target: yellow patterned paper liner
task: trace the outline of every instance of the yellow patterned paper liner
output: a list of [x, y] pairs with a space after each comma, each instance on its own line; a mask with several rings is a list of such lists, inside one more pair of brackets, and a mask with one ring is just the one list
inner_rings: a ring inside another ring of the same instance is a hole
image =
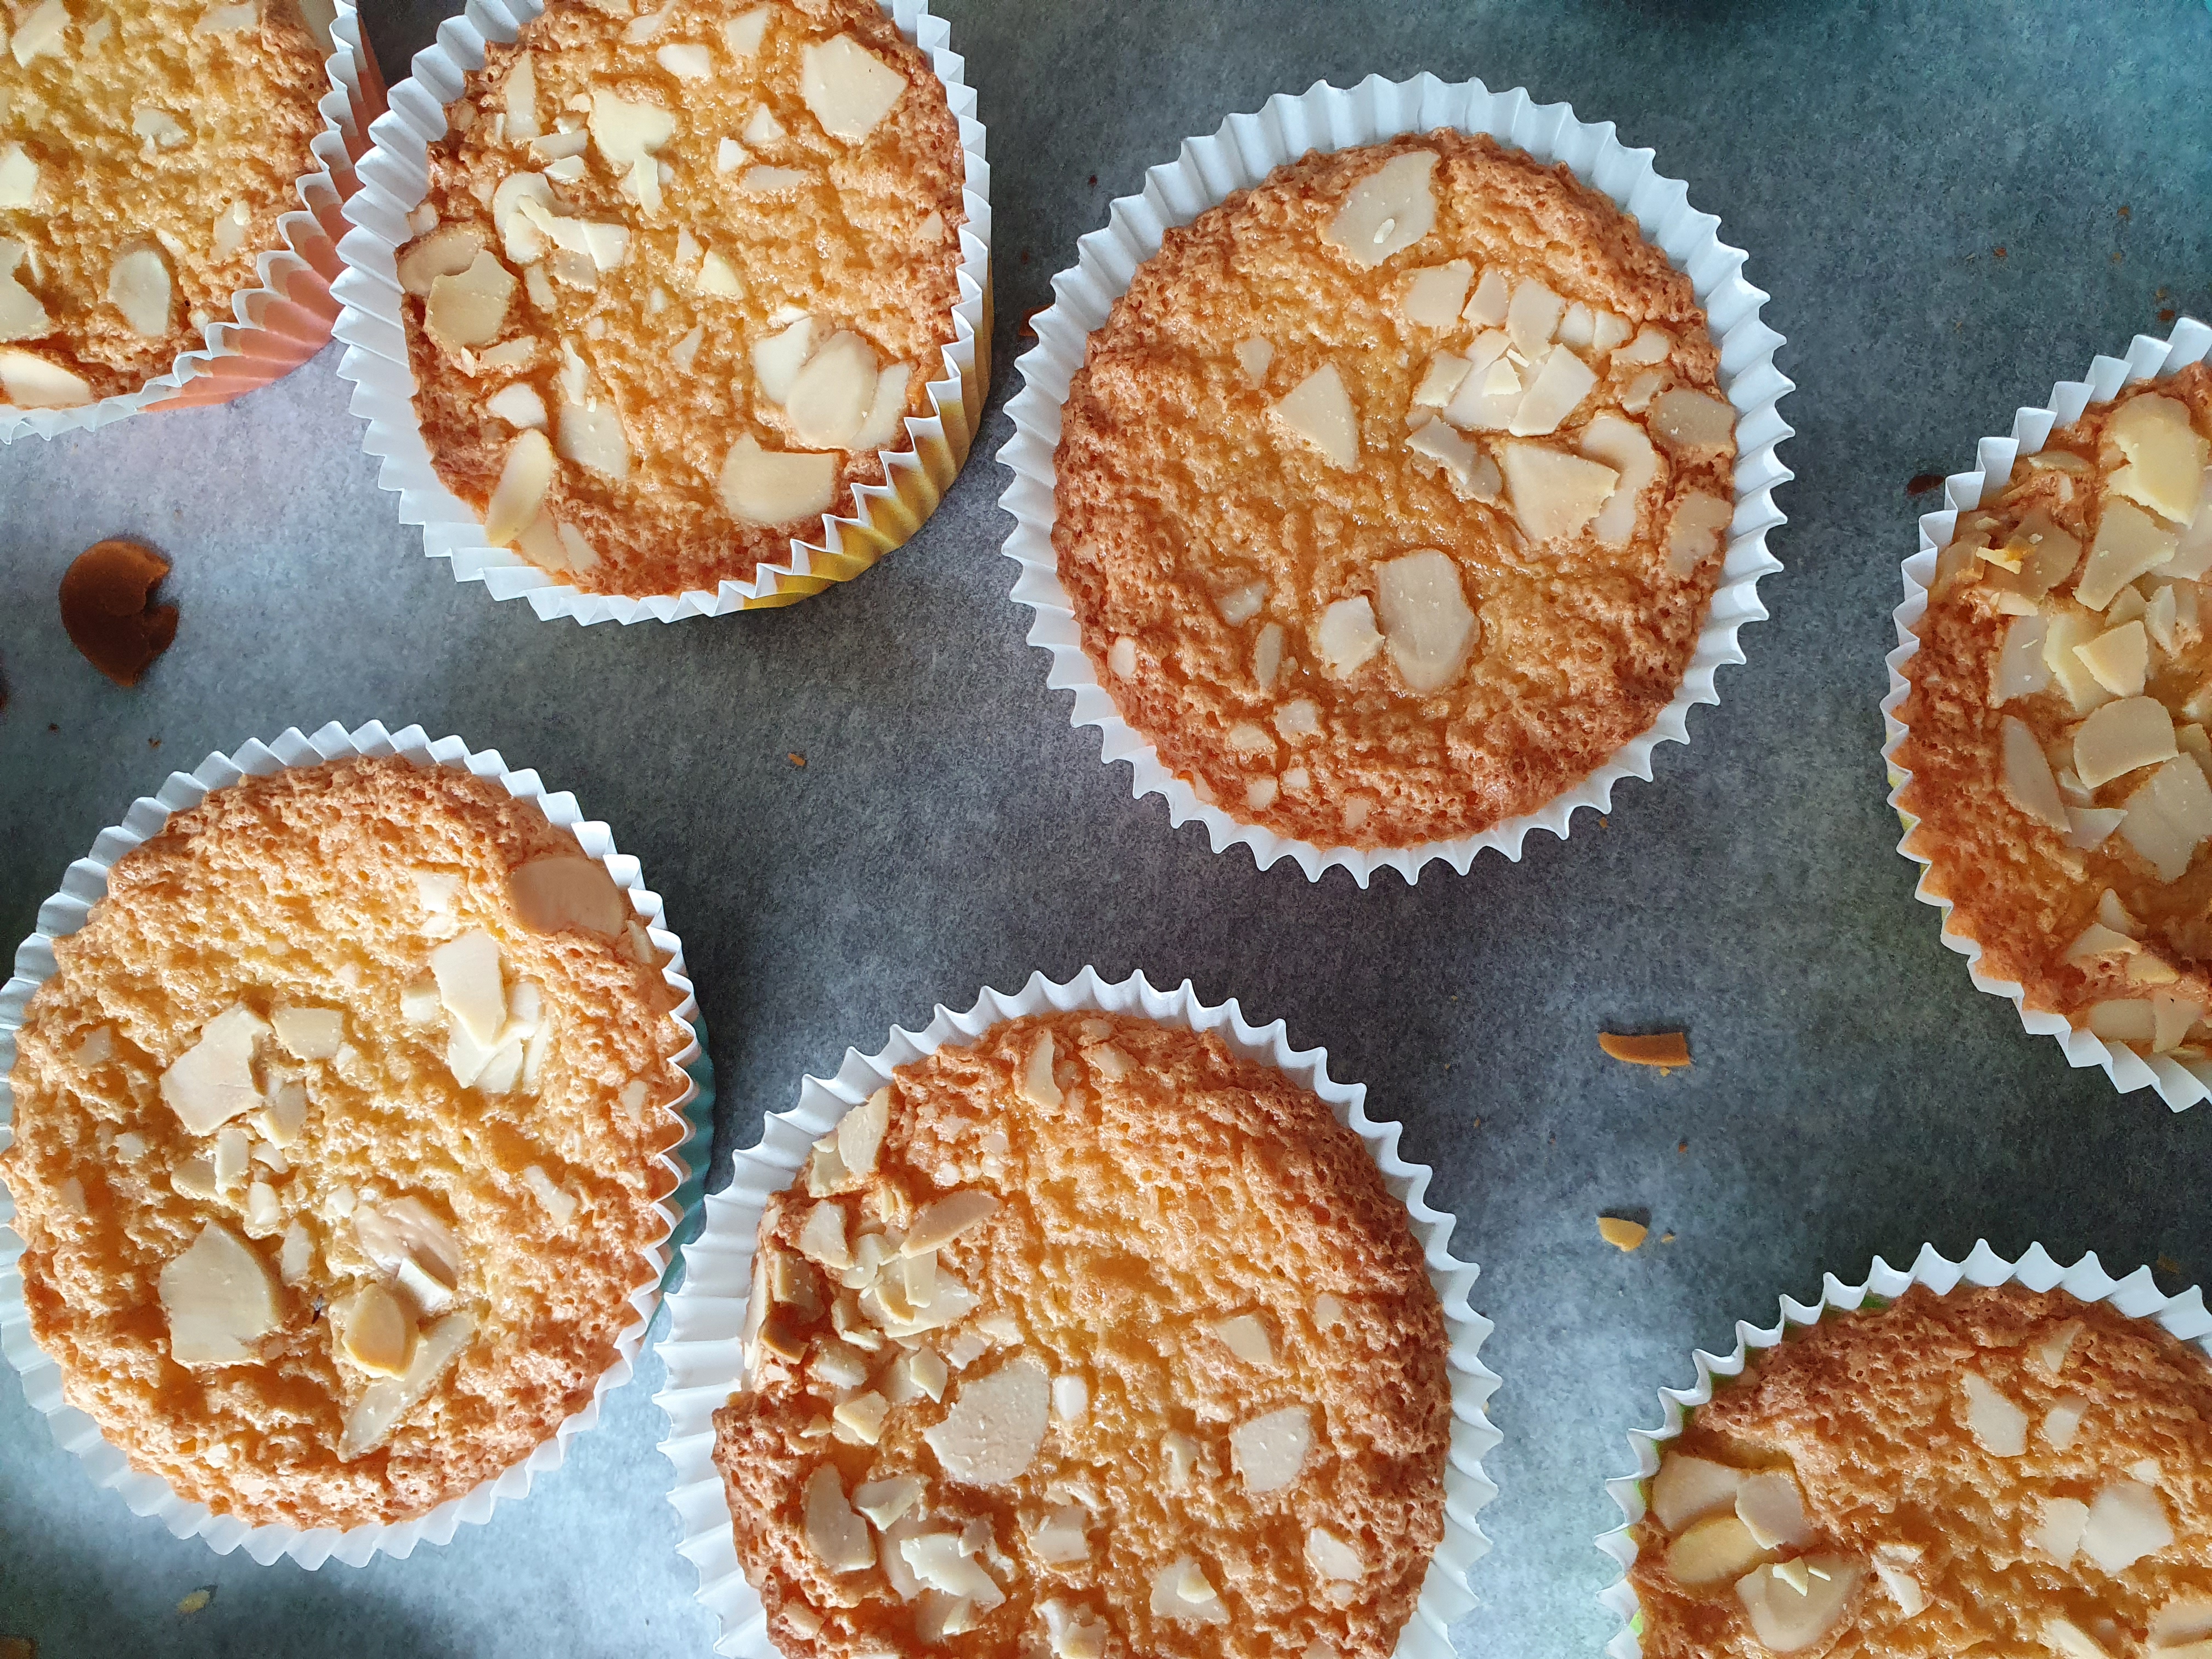
[[818, 538], [792, 539], [787, 560], [763, 562], [750, 580], [723, 580], [715, 588], [641, 597], [584, 592], [509, 550], [488, 545], [480, 517], [439, 480], [416, 416], [396, 268], [398, 250], [415, 236], [406, 222], [428, 191], [428, 146], [445, 135], [444, 108], [462, 93], [466, 74], [483, 64], [487, 41], [509, 41], [544, 9], [544, 0], [469, 0], [464, 14], [441, 28], [438, 44], [416, 55], [411, 78], [392, 91], [390, 111], [369, 128], [373, 147], [358, 167], [362, 187], [344, 210], [352, 226], [337, 247], [347, 268], [331, 289], [344, 307], [332, 332], [348, 346], [337, 372], [356, 386], [351, 409], [368, 421], [362, 448], [382, 460], [378, 482], [400, 495], [401, 522], [422, 525], [426, 556], [448, 560], [456, 580], [481, 580], [496, 599], [524, 598], [540, 618], [630, 623], [785, 606], [860, 574], [916, 533], [951, 485], [970, 453], [988, 386], [990, 208], [984, 131], [961, 57], [949, 50], [950, 27], [921, 0], [878, 0], [903, 37], [928, 54], [957, 122], [966, 168], [957, 294], [939, 377], [927, 383], [932, 414], [905, 418], [908, 447], [881, 451], [887, 482], [852, 487], [851, 513], [823, 514]]

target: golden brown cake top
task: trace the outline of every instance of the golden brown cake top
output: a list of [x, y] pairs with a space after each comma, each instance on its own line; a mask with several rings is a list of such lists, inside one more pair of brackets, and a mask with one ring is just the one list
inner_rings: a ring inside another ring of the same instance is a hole
[[1412, 1609], [1442, 1529], [1443, 1475], [1450, 1420], [1443, 1314], [1405, 1217], [1356, 1136], [1280, 1071], [1234, 1056], [1219, 1040], [1135, 1018], [1080, 1013], [1023, 1018], [896, 1071], [893, 1083], [848, 1114], [763, 1217], [750, 1316], [749, 1382], [714, 1418], [739, 1559], [765, 1601], [772, 1638], [790, 1656], [1051, 1654], [1056, 1659], [1162, 1654], [1385, 1658]]
[[641, 1255], [666, 1230], [655, 1205], [675, 1184], [659, 1157], [679, 1139], [680, 1031], [657, 953], [605, 872], [537, 808], [463, 772], [391, 759], [333, 762], [218, 790], [118, 861], [82, 928], [55, 944], [58, 969], [30, 1000], [12, 1073], [15, 1140], [0, 1170], [15, 1204], [31, 1331], [106, 1438], [187, 1499], [252, 1522], [338, 1528], [416, 1517], [514, 1465], [588, 1401], [653, 1270]]
[[1632, 1572], [1645, 1659], [1761, 1659], [1767, 1654], [1934, 1659], [1976, 1655], [2127, 1659], [2212, 1637], [2212, 1373], [2200, 1351], [2108, 1306], [2011, 1285], [1938, 1295], [1917, 1286], [1893, 1304], [1826, 1316], [1725, 1381], [1662, 1451]]
[[1598, 191], [1485, 138], [1442, 131], [1299, 161], [1168, 234], [1095, 334], [1069, 392], [1057, 456], [1054, 547], [1089, 655], [1121, 714], [1200, 796], [1236, 817], [1319, 846], [1400, 847], [1478, 833], [1554, 799], [1648, 728], [1678, 688], [1719, 574], [1733, 501], [1734, 413], [1717, 388], [1717, 355], [1690, 283]]
[[1919, 819], [1906, 849], [1929, 860], [1927, 889], [1955, 904], [1948, 927], [1982, 944], [1986, 970], [2025, 987], [2028, 1006], [2057, 1011], [2102, 1037], [2188, 1060], [2204, 1059], [2212, 993], [2212, 861], [2200, 857], [2212, 829], [2212, 643], [2206, 639], [2203, 579], [2212, 569], [2212, 371], [2201, 364], [2093, 408], [1985, 489], [1983, 507], [1959, 514], [1954, 539], [1938, 556], [1899, 717], [1909, 728], [1896, 758], [1913, 775], [1899, 804]]
[[0, 7], [0, 404], [62, 408], [136, 390], [202, 343], [208, 322], [231, 320], [233, 295], [258, 286], [256, 256], [283, 246], [277, 216], [301, 207], [295, 182], [318, 167], [309, 146], [325, 125], [316, 106], [328, 88], [325, 53], [294, 0], [9, 0]]
[[751, 579], [761, 562], [787, 562], [793, 536], [818, 538], [822, 514], [851, 512], [851, 485], [885, 482], [881, 451], [911, 448], [902, 419], [931, 412], [927, 390], [954, 337], [965, 161], [945, 86], [873, 0], [674, 0], [633, 16], [628, 0], [554, 0], [512, 46], [495, 46], [447, 115], [452, 134], [432, 147], [430, 190], [398, 262], [418, 415], [441, 478], [487, 520], [487, 536], [586, 591], [652, 596]]

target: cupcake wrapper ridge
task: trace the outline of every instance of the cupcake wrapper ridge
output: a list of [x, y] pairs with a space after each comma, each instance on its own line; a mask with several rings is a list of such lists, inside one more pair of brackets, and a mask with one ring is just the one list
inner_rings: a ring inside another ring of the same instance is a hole
[[2173, 1111], [2182, 1110], [2212, 1096], [2212, 1062], [2186, 1063], [2166, 1055], [2144, 1056], [2124, 1044], [2110, 1043], [2074, 1025], [2063, 1014], [2027, 1008], [2024, 987], [1984, 970], [1981, 945], [1960, 929], [1950, 898], [1936, 890], [1932, 862], [1911, 845], [1920, 820], [1901, 806], [1901, 794], [1912, 776], [1897, 757], [1908, 730], [1902, 711], [1911, 689], [1904, 670], [1921, 645], [1915, 629], [1927, 609], [1938, 553], [1950, 544], [1960, 514], [1979, 507], [1984, 491], [2004, 483], [2019, 458], [2040, 452], [2053, 430], [2072, 424], [2091, 404], [2109, 401], [2128, 387], [2172, 376], [2212, 352], [2212, 326], [2184, 316], [2165, 340], [2138, 334], [2124, 359], [2097, 356], [2085, 380], [2057, 382], [2047, 406], [2019, 408], [2008, 437], [1984, 437], [1977, 446], [1975, 470], [1948, 476], [1944, 483], [1945, 508], [1919, 518], [1919, 550], [1900, 567], [1905, 598], [1893, 613], [1899, 644], [1887, 657], [1890, 688], [1881, 705], [1886, 732], [1883, 755], [1891, 787], [1888, 799], [1905, 829], [1899, 853], [1923, 866], [1914, 896], [1942, 912], [1942, 942], [1967, 958], [1970, 980], [1978, 990], [2012, 1000], [2027, 1032], [2056, 1037], [2072, 1067], [2100, 1066], [2121, 1093], [2151, 1086]]
[[172, 369], [134, 391], [69, 409], [22, 409], [0, 403], [0, 444], [27, 434], [46, 437], [103, 427], [139, 412], [224, 404], [281, 378], [311, 358], [330, 340], [340, 307], [331, 291], [343, 270], [337, 245], [346, 228], [341, 209], [358, 186], [354, 164], [368, 151], [370, 125], [386, 106], [377, 64], [363, 41], [355, 0], [336, 0], [326, 70], [331, 89], [319, 101], [325, 128], [311, 146], [319, 167], [295, 182], [303, 210], [286, 212], [277, 221], [283, 247], [262, 252], [256, 260], [258, 284], [232, 295], [233, 321], [211, 321], [204, 328], [204, 347], [179, 355]]
[[[1609, 810], [1613, 785], [1625, 776], [1650, 781], [1658, 744], [1688, 741], [1688, 709], [1718, 701], [1715, 671], [1746, 660], [1736, 639], [1742, 625], [1767, 617], [1755, 590], [1760, 579], [1782, 567], [1766, 548], [1767, 533], [1786, 521], [1771, 498], [1774, 487], [1794, 476], [1777, 458], [1778, 445], [1793, 434], [1776, 406], [1794, 387], [1772, 362], [1784, 340], [1759, 318], [1768, 295], [1743, 280], [1744, 252], [1719, 241], [1719, 220], [1688, 206], [1686, 185], [1657, 173], [1650, 150], [1622, 147], [1611, 124], [1582, 123], [1565, 103], [1536, 106], [1524, 88], [1492, 94], [1480, 80], [1449, 84], [1425, 73], [1401, 82], [1371, 76], [1349, 90], [1319, 82], [1300, 97], [1278, 94], [1257, 113], [1231, 116], [1212, 136], [1185, 140], [1176, 161], [1150, 168], [1143, 192], [1114, 201], [1106, 228], [1079, 239], [1078, 264], [1054, 278], [1054, 304], [1033, 319], [1037, 343], [1017, 364], [1026, 384], [1008, 406], [1015, 431], [997, 458], [1014, 476], [1000, 501], [1017, 524], [1003, 550], [1019, 567], [1012, 597], [1036, 615], [1027, 641], [1052, 654], [1048, 689], [1074, 693], [1071, 723], [1101, 728], [1103, 761], [1131, 763], [1134, 795], [1164, 795], [1172, 826], [1199, 820], [1216, 853], [1243, 844], [1262, 870], [1288, 856], [1316, 881], [1327, 868], [1345, 868], [1363, 888], [1377, 868], [1395, 868], [1410, 885], [1430, 860], [1443, 860], [1462, 875], [1486, 847], [1517, 861], [1528, 833], [1540, 828], [1565, 839], [1576, 809]], [[1720, 350], [1719, 386], [1737, 412], [1736, 501], [1720, 582], [1678, 690], [1650, 726], [1580, 782], [1532, 812], [1473, 836], [1400, 848], [1324, 848], [1281, 836], [1202, 802], [1121, 716], [1085, 653], [1053, 546], [1055, 456], [1071, 379], [1085, 361], [1086, 342], [1166, 234], [1312, 149], [1332, 151], [1443, 128], [1489, 135], [1546, 164], [1559, 161], [1636, 218], [1645, 238], [1691, 279]]]
[[665, 1223], [660, 1237], [642, 1253], [652, 1277], [628, 1297], [635, 1316], [617, 1339], [617, 1359], [596, 1382], [592, 1399], [522, 1460], [471, 1491], [410, 1521], [337, 1529], [252, 1524], [182, 1498], [161, 1477], [133, 1468], [122, 1451], [103, 1439], [93, 1418], [65, 1402], [61, 1368], [37, 1345], [30, 1331], [19, 1263], [25, 1243], [11, 1226], [15, 1206], [0, 1183], [0, 1349], [21, 1376], [26, 1395], [63, 1447], [84, 1461], [98, 1486], [115, 1488], [134, 1514], [157, 1517], [175, 1537], [201, 1536], [219, 1555], [240, 1548], [264, 1566], [284, 1556], [311, 1571], [332, 1559], [359, 1567], [380, 1553], [404, 1559], [421, 1543], [447, 1544], [461, 1524], [488, 1522], [497, 1503], [526, 1496], [536, 1476], [560, 1467], [571, 1438], [597, 1424], [603, 1396], [628, 1380], [659, 1304], [677, 1231], [690, 1219], [682, 1206], [699, 1191], [685, 1155], [702, 1144], [691, 1115], [707, 1070], [696, 1036], [698, 1013], [679, 939], [665, 927], [661, 897], [644, 886], [638, 860], [618, 853], [605, 823], [584, 819], [573, 794], [546, 792], [534, 770], [510, 771], [497, 750], [472, 751], [457, 737], [431, 741], [419, 725], [393, 732], [374, 721], [350, 732], [333, 722], [307, 736], [291, 727], [269, 744], [249, 741], [234, 755], [211, 754], [192, 774], [173, 773], [157, 795], [136, 800], [121, 824], [105, 830], [40, 910], [37, 931], [17, 949], [14, 975], [0, 991], [0, 1151], [12, 1142], [14, 1041], [30, 997], [56, 968], [53, 941], [75, 933], [106, 892], [109, 871], [126, 853], [161, 832], [171, 813], [196, 806], [212, 792], [242, 781], [350, 756], [404, 756], [416, 765], [462, 769], [538, 805], [550, 823], [572, 831], [586, 855], [604, 864], [657, 947], [670, 956], [662, 977], [680, 1000], [672, 1017], [684, 1029], [684, 1046], [671, 1063], [685, 1087], [666, 1109], [684, 1124], [686, 1140], [656, 1160], [676, 1178], [669, 1196], [656, 1206]]
[[584, 592], [508, 549], [487, 544], [482, 519], [440, 480], [417, 418], [397, 270], [397, 251], [415, 238], [406, 222], [429, 189], [428, 147], [448, 131], [443, 111], [485, 60], [487, 42], [510, 43], [544, 8], [544, 0], [469, 0], [463, 14], [441, 27], [438, 43], [415, 56], [411, 78], [392, 90], [390, 111], [369, 129], [374, 149], [361, 163], [362, 191], [346, 204], [347, 231], [338, 249], [346, 268], [332, 289], [343, 308], [333, 331], [347, 346], [337, 372], [356, 386], [350, 408], [368, 422], [362, 446], [381, 460], [379, 484], [399, 495], [401, 522], [422, 526], [425, 556], [448, 560], [456, 580], [483, 582], [495, 599], [524, 598], [542, 620], [568, 617], [580, 623], [667, 621], [786, 605], [861, 574], [919, 531], [967, 459], [988, 386], [990, 208], [984, 131], [961, 57], [949, 50], [950, 25], [930, 12], [927, 0], [880, 0], [903, 38], [928, 54], [957, 119], [966, 166], [958, 289], [939, 377], [927, 385], [933, 414], [904, 418], [907, 447], [882, 451], [887, 483], [852, 486], [850, 515], [824, 514], [817, 540], [792, 539], [787, 560], [762, 562], [750, 580], [723, 580], [715, 588], [642, 597]]
[[991, 1027], [1030, 1014], [1082, 1010], [1141, 1016], [1173, 1027], [1216, 1034], [1237, 1054], [1277, 1068], [1319, 1097], [1366, 1146], [1391, 1193], [1404, 1203], [1445, 1315], [1453, 1421], [1445, 1477], [1444, 1531], [1396, 1650], [1400, 1659], [1453, 1659], [1449, 1626], [1477, 1605], [1465, 1583], [1468, 1568], [1489, 1548], [1474, 1514], [1497, 1494], [1480, 1461], [1500, 1439], [1483, 1409], [1498, 1382], [1478, 1355], [1492, 1327], [1467, 1303], [1480, 1269], [1449, 1253], [1455, 1218], [1423, 1201], [1431, 1171], [1398, 1157], [1399, 1125], [1367, 1115], [1364, 1087], [1330, 1079], [1323, 1049], [1293, 1050], [1282, 1020], [1261, 1028], [1248, 1024], [1237, 1000], [1206, 1006], [1188, 981], [1174, 990], [1158, 990], [1140, 974], [1108, 983], [1089, 967], [1065, 985], [1036, 974], [1016, 994], [986, 989], [964, 1013], [939, 1007], [920, 1033], [894, 1027], [887, 1047], [868, 1057], [849, 1049], [833, 1079], [805, 1079], [794, 1109], [766, 1116], [759, 1145], [736, 1152], [730, 1183], [707, 1199], [703, 1231], [684, 1250], [684, 1284], [669, 1297], [670, 1323], [658, 1347], [667, 1376], [656, 1401], [668, 1416], [671, 1433], [659, 1449], [675, 1468], [669, 1498], [681, 1519], [680, 1550], [701, 1575], [697, 1599], [717, 1616], [715, 1653], [743, 1659], [777, 1659], [760, 1599], [739, 1568], [724, 1487], [713, 1462], [713, 1413], [727, 1401], [742, 1376], [743, 1332], [759, 1220], [769, 1199], [791, 1183], [817, 1139], [891, 1077], [894, 1068], [980, 1036]]
[[2177, 1338], [2212, 1355], [2212, 1317], [2197, 1285], [2174, 1297], [2159, 1291], [2148, 1266], [2115, 1280], [2091, 1252], [2069, 1267], [2062, 1266], [2037, 1243], [2014, 1261], [1998, 1255], [1985, 1241], [1978, 1241], [1963, 1261], [1954, 1263], [1924, 1243], [1905, 1270], [1893, 1267], [1876, 1255], [1866, 1279], [1854, 1285], [1824, 1274], [1820, 1297], [1808, 1304], [1780, 1297], [1781, 1320], [1766, 1328], [1738, 1321], [1736, 1346], [1727, 1357], [1694, 1351], [1695, 1382], [1689, 1389], [1658, 1390], [1664, 1420], [1657, 1429], [1634, 1431], [1627, 1437], [1638, 1466], [1635, 1474], [1607, 1480], [1607, 1489], [1624, 1514], [1624, 1525], [1599, 1537], [1595, 1546], [1621, 1568], [1622, 1577], [1599, 1595], [1601, 1604], [1622, 1623], [1604, 1650], [1610, 1659], [1640, 1659], [1639, 1607], [1626, 1575], [1638, 1553], [1630, 1529], [1647, 1512], [1646, 1484], [1657, 1471], [1664, 1443], [1680, 1436], [1690, 1412], [1712, 1400], [1717, 1382], [1741, 1375], [1752, 1351], [1774, 1348], [1792, 1331], [1814, 1324], [1830, 1310], [1856, 1311], [1870, 1296], [1893, 1301], [1917, 1285], [1946, 1296], [1960, 1285], [1991, 1287], [2015, 1282], [2039, 1292], [2058, 1288], [2085, 1302], [2106, 1303], [2129, 1317], [2152, 1320]]

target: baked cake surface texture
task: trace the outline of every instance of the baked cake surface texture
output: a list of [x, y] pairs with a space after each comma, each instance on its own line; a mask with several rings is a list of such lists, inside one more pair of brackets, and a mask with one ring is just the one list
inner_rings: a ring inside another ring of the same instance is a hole
[[2212, 861], [2202, 856], [2212, 827], [2212, 650], [2203, 579], [2212, 571], [2212, 372], [2201, 363], [2092, 409], [1985, 489], [1983, 507], [1959, 513], [1954, 538], [1937, 559], [1898, 719], [1908, 727], [1895, 757], [1911, 775], [1898, 801], [1917, 821], [1905, 849], [1929, 861], [1926, 888], [1954, 905], [1946, 927], [1981, 944], [1984, 971], [2022, 986], [2027, 1007], [2063, 1013], [2076, 1027], [2147, 1054], [2202, 1062], [2212, 1041]]
[[1407, 1220], [1357, 1137], [1281, 1072], [1234, 1056], [1218, 1039], [1130, 1018], [1079, 1013], [1022, 1018], [910, 1065], [842, 1121], [762, 1219], [744, 1386], [715, 1416], [716, 1443], [743, 1569], [763, 1597], [770, 1634], [785, 1654], [1251, 1655], [1382, 1657], [1393, 1650], [1440, 1539], [1449, 1409], [1443, 1316]]
[[2105, 1304], [2011, 1285], [1940, 1295], [1917, 1286], [1896, 1303], [1826, 1318], [1766, 1351], [1691, 1415], [1680, 1437], [1663, 1443], [1631, 1572], [1644, 1659], [1761, 1659], [1767, 1654], [1938, 1659], [1986, 1655], [2059, 1659], [2200, 1659], [2212, 1650], [2212, 1374], [2201, 1351]]
[[789, 558], [793, 537], [818, 534], [823, 514], [849, 509], [852, 486], [886, 481], [881, 451], [910, 448], [903, 418], [933, 412], [926, 389], [954, 334], [966, 161], [943, 82], [872, 0], [677, 0], [634, 14], [624, 0], [553, 0], [511, 46], [495, 44], [447, 114], [450, 134], [430, 147], [430, 188], [398, 260], [417, 416], [441, 479], [486, 519], [486, 536], [586, 592], [647, 596], [713, 586]]
[[54, 944], [58, 969], [30, 998], [12, 1072], [15, 1143], [0, 1158], [26, 1248], [20, 1261], [32, 1333], [106, 1439], [187, 1500], [255, 1523], [338, 1528], [415, 1518], [514, 1465], [589, 1401], [654, 1273], [645, 1254], [665, 1234], [675, 1171], [659, 1157], [680, 1141], [681, 1034], [657, 952], [605, 869], [537, 809], [462, 771], [391, 759], [337, 761], [218, 789], [118, 861], [82, 929]]
[[319, 168], [310, 146], [325, 125], [317, 103], [328, 88], [324, 52], [294, 0], [17, 0], [0, 7], [0, 402], [19, 407], [71, 407], [137, 390], [203, 343], [206, 324], [231, 319], [233, 295], [258, 286], [257, 255], [283, 246], [277, 216], [301, 208], [296, 181]]
[[1717, 387], [1717, 353], [1692, 286], [1605, 196], [1489, 139], [1442, 131], [1297, 161], [1167, 234], [1095, 333], [1069, 390], [1055, 462], [1054, 553], [1093, 667], [1123, 717], [1199, 796], [1236, 818], [1319, 847], [1398, 848], [1480, 833], [1557, 798], [1648, 728], [1678, 690], [1719, 576], [1734, 504], [1735, 413]]

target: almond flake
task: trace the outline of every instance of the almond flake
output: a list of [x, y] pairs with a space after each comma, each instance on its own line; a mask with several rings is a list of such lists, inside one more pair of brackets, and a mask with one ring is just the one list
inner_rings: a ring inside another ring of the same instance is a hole
[[1437, 158], [1434, 152], [1416, 149], [1395, 155], [1352, 185], [1322, 234], [1324, 241], [1342, 250], [1355, 265], [1368, 270], [1425, 239], [1435, 227], [1436, 203], [1432, 178]]

